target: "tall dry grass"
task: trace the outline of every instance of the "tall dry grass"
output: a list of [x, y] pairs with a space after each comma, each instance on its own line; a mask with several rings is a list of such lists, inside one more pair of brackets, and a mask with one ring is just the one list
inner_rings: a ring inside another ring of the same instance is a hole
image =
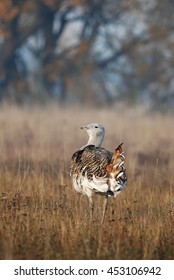
[[[2, 106], [0, 110], [0, 243], [0, 259], [174, 259], [174, 176], [173, 172], [174, 168], [173, 158], [174, 145], [173, 116], [150, 115], [140, 110], [133, 110], [122, 107], [104, 109], [62, 108], [54, 106], [39, 108], [18, 108], [14, 106]], [[106, 129], [104, 146], [112, 151], [120, 142], [124, 143], [128, 181], [127, 188], [116, 198], [111, 198], [105, 222], [102, 226], [100, 222], [102, 213], [103, 198], [95, 195], [95, 204], [94, 221], [90, 223], [87, 198], [76, 193], [71, 184], [68, 170], [71, 156], [74, 151], [84, 144], [88, 136], [78, 128], [82, 125], [93, 121], [103, 123]]]

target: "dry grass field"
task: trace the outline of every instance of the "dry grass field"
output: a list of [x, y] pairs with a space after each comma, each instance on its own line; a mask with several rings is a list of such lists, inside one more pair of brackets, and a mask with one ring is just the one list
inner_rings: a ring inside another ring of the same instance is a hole
[[[0, 108], [0, 259], [174, 259], [174, 141], [173, 116], [150, 115], [139, 109], [133, 110], [120, 107], [114, 107], [105, 109], [61, 108], [54, 106], [39, 108], [18, 108], [14, 106], [5, 105]], [[94, 121], [102, 123], [107, 128], [103, 147], [113, 150], [120, 142], [124, 142], [128, 183], [124, 191], [117, 198], [110, 198], [105, 224], [100, 225], [103, 203], [103, 197], [95, 196], [94, 222], [89, 221], [88, 202], [87, 197], [78, 195], [72, 187], [68, 170], [72, 153], [84, 144], [87, 139], [85, 132], [79, 129], [81, 125]]]

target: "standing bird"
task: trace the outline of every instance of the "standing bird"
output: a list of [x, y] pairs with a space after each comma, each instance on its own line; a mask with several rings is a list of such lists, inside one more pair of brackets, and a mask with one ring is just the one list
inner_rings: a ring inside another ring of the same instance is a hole
[[100, 124], [96, 123], [92, 123], [87, 125], [82, 126], [81, 129], [86, 130], [89, 136], [87, 144], [83, 146], [77, 151], [73, 154], [71, 162], [70, 171], [70, 175], [72, 178], [73, 185], [76, 191], [80, 193], [88, 196], [91, 216], [92, 219], [93, 213], [93, 194], [96, 193], [105, 196], [104, 209], [103, 207], [102, 223], [104, 222], [105, 214], [107, 209], [108, 203], [108, 197], [112, 196], [116, 197], [123, 189], [126, 185], [127, 180], [126, 175], [126, 170], [124, 164], [124, 154], [122, 150], [122, 143], [116, 148], [114, 153], [107, 150], [101, 147], [104, 137], [105, 131], [104, 127]]

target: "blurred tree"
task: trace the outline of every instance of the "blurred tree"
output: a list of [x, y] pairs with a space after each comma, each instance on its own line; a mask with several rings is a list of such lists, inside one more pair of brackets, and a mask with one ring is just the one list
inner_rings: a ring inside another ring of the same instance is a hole
[[129, 0], [37, 0], [0, 0], [0, 99], [7, 98], [18, 102], [45, 101], [49, 98], [64, 102], [82, 102], [90, 104], [109, 104], [113, 102], [122, 100], [133, 104], [137, 102], [150, 102], [155, 107], [163, 107], [163, 104], [173, 104], [173, 92], [174, 88], [173, 69], [174, 42], [173, 23], [174, 2], [169, 0]]

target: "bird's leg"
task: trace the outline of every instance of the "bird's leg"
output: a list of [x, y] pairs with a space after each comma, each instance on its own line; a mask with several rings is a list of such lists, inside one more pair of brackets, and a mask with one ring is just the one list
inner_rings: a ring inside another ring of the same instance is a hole
[[93, 219], [93, 213], [94, 205], [93, 200], [91, 195], [89, 198], [88, 196], [89, 200], [89, 204], [90, 214], [90, 218], [92, 222]]
[[102, 220], [102, 225], [103, 223], [105, 218], [105, 214], [107, 209], [108, 203], [108, 194], [106, 194], [103, 207], [103, 211]]

